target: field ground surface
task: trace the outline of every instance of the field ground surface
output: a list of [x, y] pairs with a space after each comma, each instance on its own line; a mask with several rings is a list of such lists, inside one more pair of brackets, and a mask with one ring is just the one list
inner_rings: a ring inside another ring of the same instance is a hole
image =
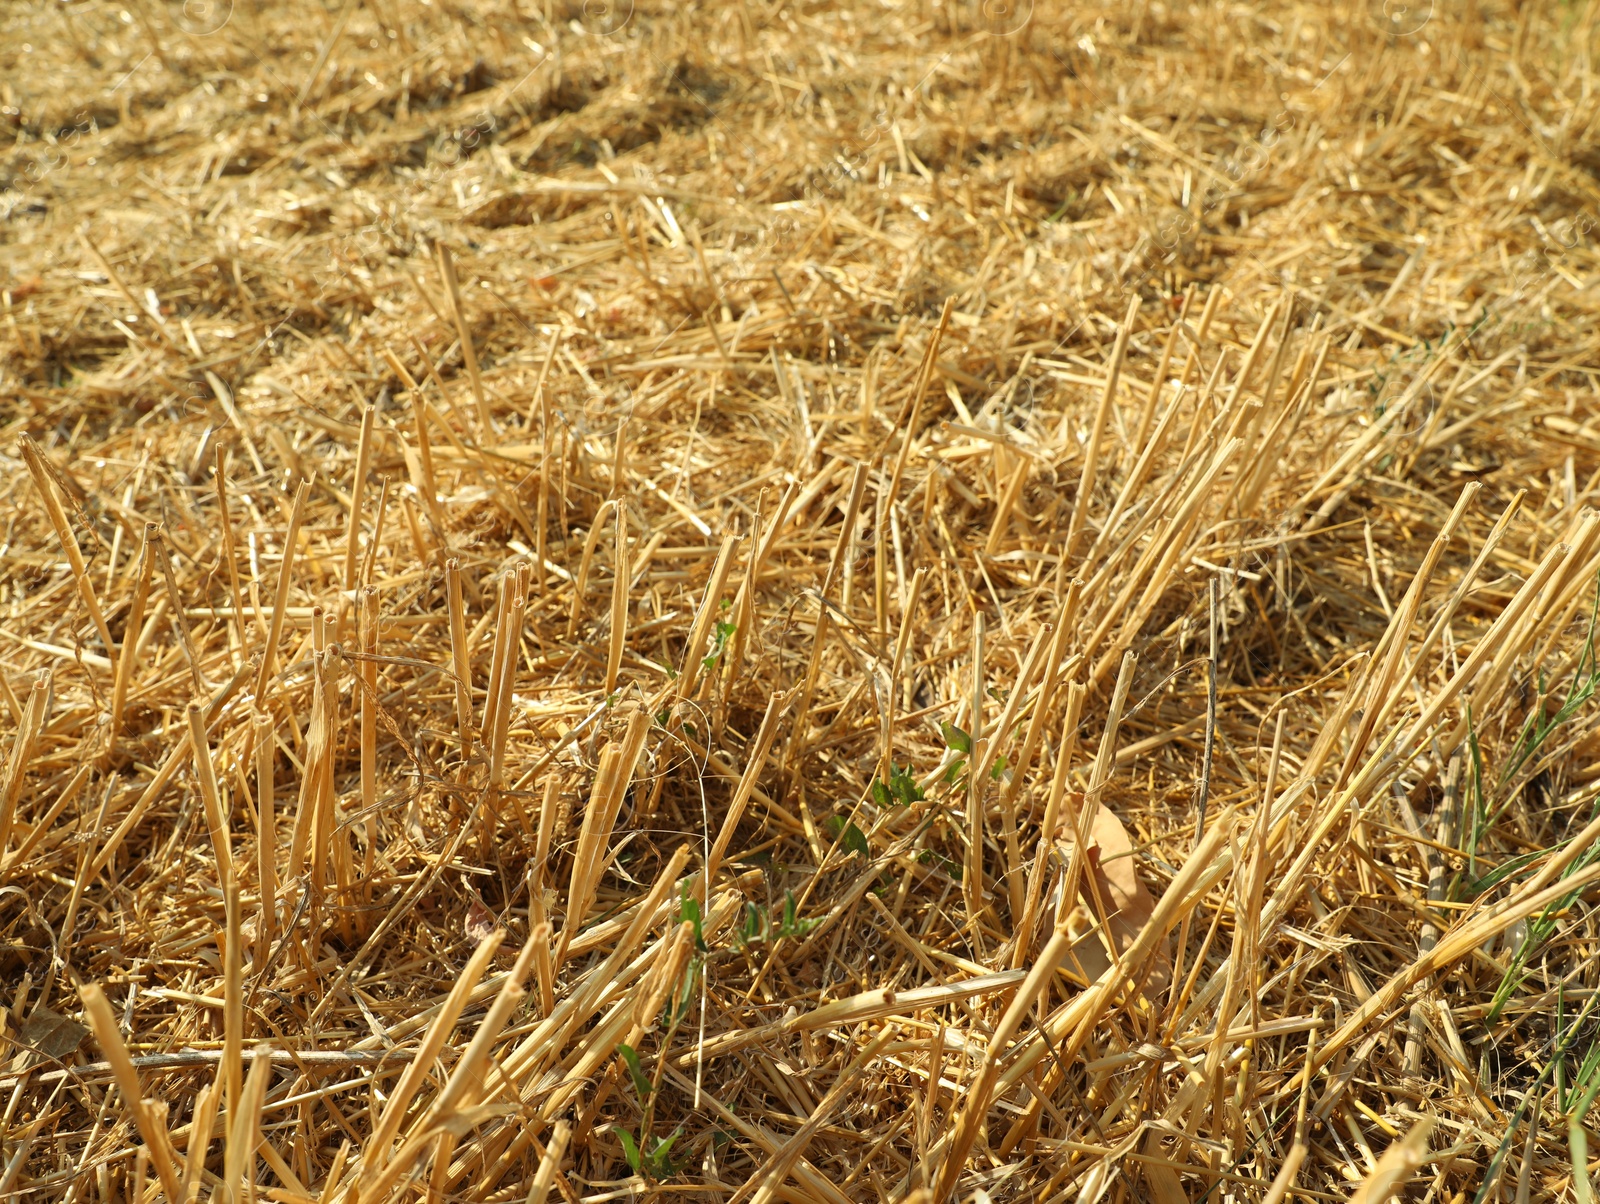
[[704, 1201], [1418, 1201], [1588, 1201], [1600, 1075], [1600, 672], [1594, 643], [1600, 562], [1596, 213], [1600, 213], [1599, 4], [965, 0], [283, 0], [7, 0], [0, 13], [0, 1198], [79, 1204]]

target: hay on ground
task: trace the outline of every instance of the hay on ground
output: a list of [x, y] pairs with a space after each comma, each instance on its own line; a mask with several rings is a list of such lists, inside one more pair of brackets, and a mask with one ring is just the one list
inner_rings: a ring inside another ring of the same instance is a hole
[[1589, 1200], [1586, 1115], [1600, 1082], [1595, 942], [1600, 423], [1594, 362], [1595, 6], [1321, 6], [752, 2], [717, 7], [482, 0], [107, 4], [17, 0], [0, 12], [0, 560], [0, 1005], [4, 1005], [0, 1195], [35, 1200], [524, 1201], [1217, 1200]]

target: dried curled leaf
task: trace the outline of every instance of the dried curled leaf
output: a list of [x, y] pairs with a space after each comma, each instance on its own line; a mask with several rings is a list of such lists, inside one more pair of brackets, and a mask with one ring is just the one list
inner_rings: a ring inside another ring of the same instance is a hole
[[498, 924], [493, 913], [478, 899], [473, 898], [464, 925], [466, 935], [476, 944], [480, 944], [495, 932]]
[[[1110, 965], [1106, 941], [1113, 942], [1116, 954], [1126, 953], [1153, 914], [1155, 901], [1137, 875], [1135, 848], [1123, 823], [1110, 808], [1101, 803], [1092, 817], [1088, 831], [1085, 864], [1079, 887], [1079, 898], [1092, 910], [1099, 925], [1074, 944], [1072, 952], [1085, 976], [1092, 981]], [[1172, 960], [1169, 938], [1159, 944], [1142, 988], [1149, 994], [1159, 993], [1170, 983]], [[1069, 852], [1077, 818], [1065, 814], [1058, 834]]]
[[18, 1032], [17, 1042], [55, 1061], [63, 1061], [75, 1052], [88, 1032], [84, 1026], [41, 1005], [35, 1008]]

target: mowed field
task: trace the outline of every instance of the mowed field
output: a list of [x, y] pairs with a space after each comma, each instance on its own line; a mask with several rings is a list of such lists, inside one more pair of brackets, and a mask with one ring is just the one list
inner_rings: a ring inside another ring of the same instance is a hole
[[1600, 1088], [1600, 665], [1600, 399], [1594, 226], [1600, 209], [1599, 5], [968, 0], [283, 0], [11, 0], [0, 8], [0, 1138], [0, 1198], [78, 1204], [705, 1201], [1419, 1201], [1590, 1201], [1590, 1106]]

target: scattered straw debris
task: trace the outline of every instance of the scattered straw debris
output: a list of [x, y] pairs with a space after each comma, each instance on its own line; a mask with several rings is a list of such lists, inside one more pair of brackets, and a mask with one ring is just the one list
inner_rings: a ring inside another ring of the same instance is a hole
[[1589, 1200], [1587, 1112], [1600, 1086], [1596, 659], [1600, 454], [1592, 303], [1596, 5], [1340, 5], [753, 2], [721, 6], [466, 0], [11, 2], [0, 22], [0, 706], [0, 1197], [58, 1201], [601, 1201], [644, 1195], [737, 1201], [1146, 1200]]

